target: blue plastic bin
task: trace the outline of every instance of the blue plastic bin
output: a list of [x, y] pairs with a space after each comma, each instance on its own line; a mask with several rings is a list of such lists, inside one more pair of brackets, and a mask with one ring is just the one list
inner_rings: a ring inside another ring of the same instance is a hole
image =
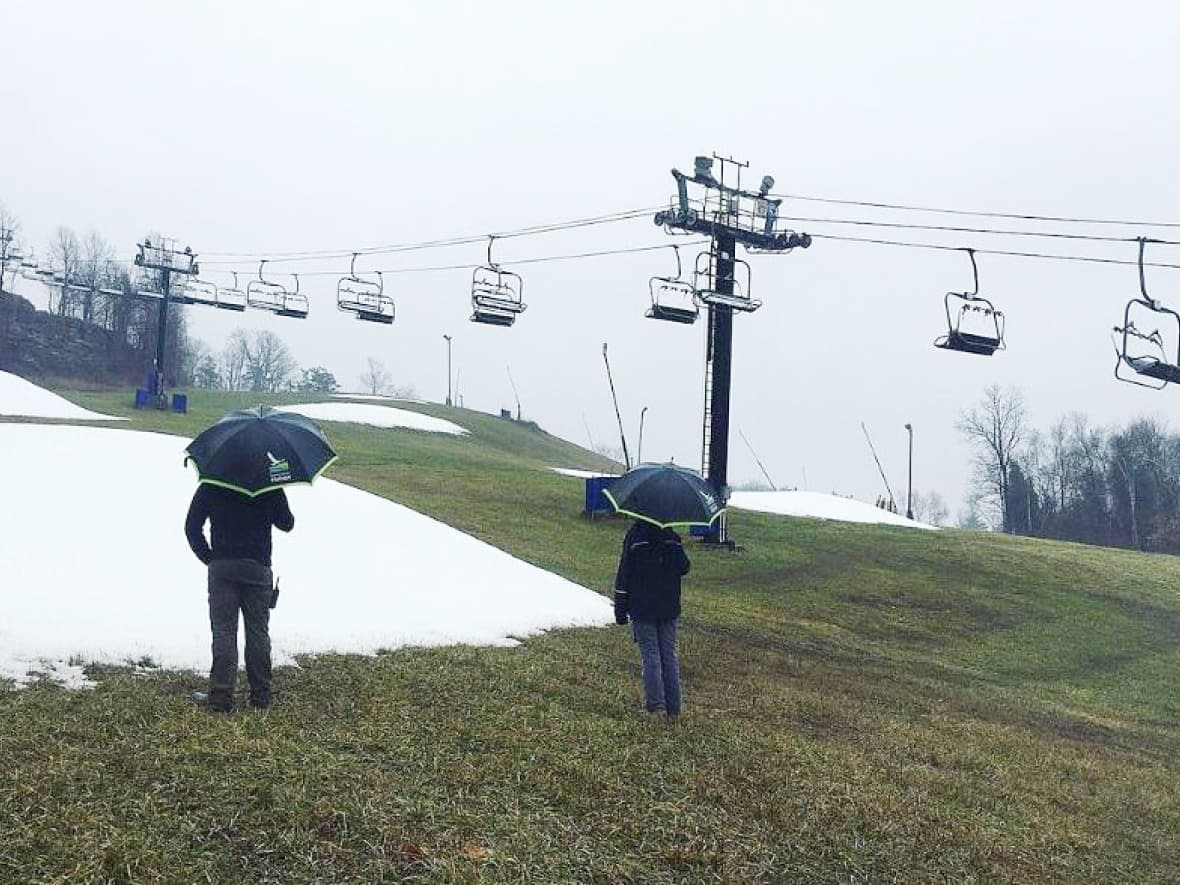
[[187, 413], [187, 395], [185, 394], [173, 393], [171, 400], [171, 407], [173, 412], [180, 413]]
[[585, 502], [584, 507], [585, 513], [592, 516], [602, 512], [611, 513], [614, 509], [602, 492], [616, 477], [610, 476], [586, 477], [585, 484]]
[[153, 395], [150, 390], [142, 388], [137, 388], [135, 394], [135, 400], [134, 404], [137, 409], [149, 408], [152, 404]]

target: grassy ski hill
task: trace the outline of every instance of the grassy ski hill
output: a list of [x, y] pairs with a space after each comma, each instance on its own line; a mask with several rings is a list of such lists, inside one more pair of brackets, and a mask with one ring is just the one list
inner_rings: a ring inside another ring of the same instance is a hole
[[[638, 717], [638, 659], [625, 628], [555, 631], [514, 648], [397, 649], [375, 657], [323, 656], [277, 674], [277, 705], [267, 714], [206, 715], [184, 699], [204, 679], [194, 674], [102, 671], [96, 690], [71, 693], [48, 684], [0, 693], [0, 881], [23, 882], [927, 882], [1006, 881], [1170, 882], [1180, 880], [1180, 563], [1174, 558], [956, 531], [926, 532], [734, 512], [730, 525], [745, 551], [732, 555], [691, 546], [682, 637], [686, 714], [671, 728]], [[397, 403], [468, 427], [469, 437], [329, 424], [342, 458], [327, 475], [404, 503], [589, 587], [608, 590], [625, 522], [581, 518], [582, 483], [547, 467], [605, 468], [609, 462], [527, 425], [458, 409]], [[258, 404], [257, 396], [196, 394], [185, 417], [129, 409], [130, 392], [61, 392], [87, 409], [130, 416], [131, 427], [192, 435], [229, 408]], [[266, 397], [272, 405], [312, 397]]]

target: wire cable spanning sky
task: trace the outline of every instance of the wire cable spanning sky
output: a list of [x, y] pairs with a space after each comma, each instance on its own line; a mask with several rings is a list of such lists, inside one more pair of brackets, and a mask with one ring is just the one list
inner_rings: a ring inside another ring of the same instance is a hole
[[[496, 239], [516, 239], [550, 233], [651, 218], [660, 206], [622, 210], [601, 215], [528, 226], [493, 234], [452, 236], [416, 242], [357, 247], [352, 249], [323, 249], [267, 253], [231, 252], [209, 252], [201, 256], [201, 264], [225, 275], [235, 270], [239, 275], [256, 272], [259, 261], [270, 265], [410, 253], [482, 243], [493, 247]], [[1135, 237], [1057, 231], [939, 225], [860, 218], [842, 218], [780, 215], [780, 221], [811, 225], [837, 225], [949, 234], [971, 234], [990, 237], [1042, 238], [1083, 242], [1131, 244], [1139, 240]], [[977, 254], [1059, 261], [1137, 266], [1139, 261], [1124, 258], [1056, 253], [853, 236], [819, 232], [808, 229], [814, 239], [893, 247], [957, 251], [972, 248]], [[905, 204], [819, 198], [791, 195], [783, 199], [808, 200], [852, 206], [882, 208], [910, 213], [934, 213], [1095, 225], [1133, 225], [1141, 228], [1180, 227], [1179, 223], [1071, 218], [1027, 213], [1014, 213], [922, 207]], [[650, 245], [590, 250], [581, 252], [513, 258], [508, 264], [520, 266], [556, 261], [568, 261], [656, 251], [673, 246], [665, 242]], [[479, 261], [461, 263], [374, 268], [363, 271], [390, 275], [470, 270], [482, 265]], [[340, 270], [312, 270], [299, 272], [300, 277], [338, 277]], [[1143, 261], [1144, 268], [1180, 269], [1180, 263]], [[1178, 240], [1148, 238], [1151, 245], [1180, 246]], [[676, 245], [707, 246], [708, 240], [694, 239]], [[133, 262], [114, 262], [131, 271]]]

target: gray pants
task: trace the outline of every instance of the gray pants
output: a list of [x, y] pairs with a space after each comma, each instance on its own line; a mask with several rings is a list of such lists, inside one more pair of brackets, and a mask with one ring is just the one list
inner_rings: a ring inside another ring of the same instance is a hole
[[663, 712], [670, 716], [678, 716], [681, 711], [681, 697], [678, 660], [676, 646], [677, 619], [661, 621], [648, 621], [632, 620], [633, 636], [639, 648], [642, 660], [642, 670], [646, 711], [651, 712]]
[[268, 630], [272, 579], [271, 569], [252, 560], [214, 560], [208, 566], [208, 594], [212, 641], [212, 665], [210, 673], [209, 705], [218, 709], [233, 709], [238, 665], [237, 629], [240, 611], [245, 623], [245, 659], [251, 703], [260, 706], [269, 705], [271, 692], [271, 656]]

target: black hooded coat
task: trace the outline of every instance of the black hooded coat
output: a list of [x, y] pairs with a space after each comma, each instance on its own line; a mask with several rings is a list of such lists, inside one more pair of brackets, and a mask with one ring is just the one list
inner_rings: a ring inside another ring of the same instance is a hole
[[679, 617], [681, 610], [681, 578], [690, 570], [690, 563], [677, 533], [670, 529], [664, 529], [643, 521], [636, 521], [626, 533], [615, 581], [615, 606], [616, 620], [624, 624], [627, 616], [640, 621], [665, 621]]

